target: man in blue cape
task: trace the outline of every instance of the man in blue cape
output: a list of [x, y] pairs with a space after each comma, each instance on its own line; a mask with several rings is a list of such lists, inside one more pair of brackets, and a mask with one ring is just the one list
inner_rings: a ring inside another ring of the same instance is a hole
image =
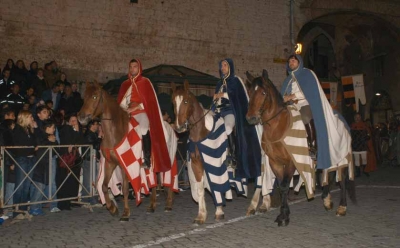
[[226, 59], [219, 62], [219, 70], [221, 79], [217, 84], [214, 97], [214, 103], [213, 110], [224, 119], [226, 130], [228, 137], [230, 164], [234, 168], [236, 168], [236, 176], [240, 178], [255, 178], [261, 175], [261, 148], [256, 128], [255, 126], [248, 123], [245, 117], [248, 110], [248, 104], [249, 98], [246, 89], [242, 80], [235, 75], [233, 60]]
[[[291, 55], [288, 60], [287, 66], [287, 70], [289, 74], [282, 85], [281, 92], [285, 102], [293, 101], [294, 104], [301, 113], [302, 119], [305, 124], [307, 133], [309, 137], [309, 142], [312, 146], [316, 138], [316, 144], [318, 144], [317, 155], [317, 169], [326, 169], [341, 162], [348, 154], [351, 141], [347, 128], [347, 124], [342, 119], [340, 115], [334, 113], [321, 87], [317, 77], [313, 71], [303, 67], [303, 61], [300, 55]], [[313, 132], [313, 124], [315, 124], [316, 136]]]

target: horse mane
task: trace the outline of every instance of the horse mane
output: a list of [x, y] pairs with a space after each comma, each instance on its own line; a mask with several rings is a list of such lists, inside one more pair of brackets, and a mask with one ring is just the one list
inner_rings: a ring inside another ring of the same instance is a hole
[[255, 78], [252, 83], [252, 88], [255, 88], [256, 86], [260, 87], [268, 92], [275, 98], [277, 102], [276, 103], [278, 106], [283, 107], [285, 104], [282, 96], [275, 85], [272, 82], [269, 78], [267, 79], [263, 79], [260, 75], [260, 77]]

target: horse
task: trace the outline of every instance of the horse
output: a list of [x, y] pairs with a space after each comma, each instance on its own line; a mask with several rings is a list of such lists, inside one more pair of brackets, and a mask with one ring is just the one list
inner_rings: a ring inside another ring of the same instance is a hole
[[[183, 87], [177, 88], [175, 84], [171, 82], [172, 94], [172, 99], [176, 118], [175, 129], [178, 132], [189, 131], [189, 138], [192, 143], [196, 143], [204, 140], [210, 133], [211, 126], [207, 128], [206, 119], [214, 114], [209, 110], [205, 110], [197, 100], [195, 96], [189, 90], [189, 84], [186, 80]], [[191, 182], [192, 195], [199, 204], [198, 214], [193, 223], [202, 224], [205, 222], [207, 215], [207, 211], [204, 196], [207, 183], [203, 162], [201, 158], [199, 147], [195, 146], [194, 152], [190, 152], [191, 163], [188, 167], [189, 175], [192, 177]], [[257, 188], [246, 214], [247, 215], [255, 214], [259, 200], [261, 189]], [[265, 212], [269, 210], [271, 205], [269, 195], [264, 195], [262, 204], [258, 211]], [[215, 218], [217, 221], [224, 218], [224, 214], [222, 206], [216, 205]], [[192, 191], [194, 187], [198, 188], [196, 192]], [[234, 171], [229, 167], [230, 172]]]
[[[124, 209], [120, 221], [129, 221], [130, 213], [130, 209], [128, 204], [129, 188], [129, 180], [124, 168], [121, 165], [113, 149], [124, 139], [128, 132], [130, 118], [128, 114], [118, 105], [117, 101], [113, 98], [104, 90], [100, 86], [97, 82], [92, 83], [86, 83], [86, 87], [83, 106], [78, 114], [78, 119], [80, 123], [84, 125], [91, 119], [98, 117], [100, 117], [104, 134], [101, 146], [101, 151], [105, 159], [105, 165], [104, 180], [102, 186], [102, 191], [104, 195], [106, 206], [112, 216], [118, 216], [119, 214], [118, 209], [114, 202], [110, 200], [108, 192], [109, 183], [115, 168], [119, 165], [123, 175], [122, 190], [124, 201]], [[151, 187], [151, 193], [150, 204], [146, 212], [154, 212], [156, 204], [156, 187]], [[165, 211], [169, 211], [172, 210], [174, 192], [169, 188], [166, 202]]]
[[[262, 148], [268, 156], [271, 168], [278, 181], [281, 197], [281, 205], [280, 212], [275, 221], [280, 226], [289, 224], [290, 220], [290, 210], [288, 204], [288, 199], [289, 185], [292, 179], [296, 169], [300, 168], [298, 159], [301, 157], [305, 158], [309, 157], [305, 129], [298, 111], [284, 102], [282, 97], [270, 79], [266, 70], [263, 70], [261, 77], [254, 77], [247, 71], [246, 75], [251, 84], [249, 106], [246, 118], [250, 124], [263, 124]], [[323, 198], [325, 209], [329, 210], [332, 209], [333, 205], [329, 191], [332, 183], [335, 171], [337, 171], [337, 178], [340, 183], [341, 192], [340, 205], [336, 214], [343, 217], [346, 213], [346, 183], [348, 180], [348, 171], [346, 167], [352, 168], [351, 148], [343, 164], [333, 165], [331, 169], [324, 170]], [[307, 196], [312, 199], [315, 186], [314, 180], [315, 172], [311, 165], [304, 171], [299, 171], [300, 175], [305, 183]], [[303, 145], [294, 149], [290, 148], [285, 142], [291, 139], [290, 134], [294, 130], [290, 128], [297, 123], [304, 128], [294, 135]], [[355, 189], [354, 182], [349, 185], [348, 189], [351, 201], [355, 202]], [[311, 158], [305, 160], [309, 163]]]

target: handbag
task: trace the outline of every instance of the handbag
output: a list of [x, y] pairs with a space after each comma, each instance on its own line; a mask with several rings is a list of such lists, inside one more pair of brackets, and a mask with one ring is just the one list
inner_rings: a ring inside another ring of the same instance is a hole
[[68, 153], [61, 155], [61, 156], [58, 161], [59, 167], [64, 168], [72, 168], [81, 164], [82, 164], [83, 161], [80, 155], [77, 147], [73, 147], [72, 151]]

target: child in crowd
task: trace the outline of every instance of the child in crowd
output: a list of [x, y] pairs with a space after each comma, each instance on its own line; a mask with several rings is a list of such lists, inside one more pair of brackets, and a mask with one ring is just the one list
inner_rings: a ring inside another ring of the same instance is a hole
[[[44, 195], [41, 193], [44, 192], [45, 186], [49, 184], [48, 180], [49, 178], [48, 174], [49, 168], [49, 150], [46, 148], [39, 148], [36, 154], [37, 159], [39, 160], [38, 164], [35, 168], [33, 174], [33, 180], [40, 190], [41, 191], [37, 190], [33, 197], [32, 202], [42, 201]], [[38, 139], [38, 146], [49, 146], [58, 145], [55, 135], [55, 123], [50, 120], [45, 120], [43, 123], [42, 129], [45, 134], [40, 141]], [[34, 215], [44, 215], [42, 208], [42, 204], [35, 204], [31, 206], [30, 214]]]

